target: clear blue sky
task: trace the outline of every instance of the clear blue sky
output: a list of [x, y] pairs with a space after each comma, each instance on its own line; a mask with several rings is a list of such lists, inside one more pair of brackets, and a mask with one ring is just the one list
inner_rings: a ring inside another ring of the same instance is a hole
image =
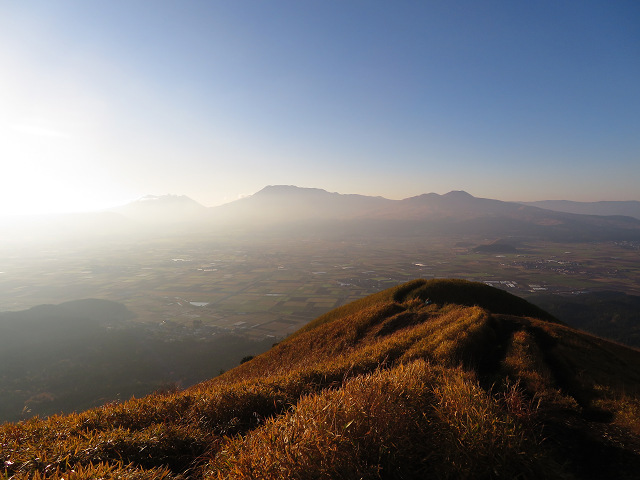
[[575, 200], [640, 200], [640, 4], [636, 1], [302, 1], [35, 1], [0, 2], [0, 212], [73, 210], [96, 208], [125, 202], [145, 194], [185, 194], [210, 207], [254, 192], [269, 184], [288, 184], [395, 198], [461, 189], [478, 196], [510, 200], [570, 199]]

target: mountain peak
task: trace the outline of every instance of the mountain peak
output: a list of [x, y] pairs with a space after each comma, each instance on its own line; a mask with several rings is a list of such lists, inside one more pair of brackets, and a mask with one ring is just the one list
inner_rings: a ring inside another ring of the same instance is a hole
[[258, 195], [289, 194], [293, 194], [298, 193], [302, 194], [309, 193], [321, 193], [325, 194], [330, 193], [325, 190], [317, 188], [310, 188], [300, 187], [293, 185], [268, 185], [261, 190], [257, 192], [254, 196]]
[[461, 190], [455, 190], [447, 193], [442, 196], [446, 198], [461, 199], [473, 199], [477, 197], [475, 197], [465, 191]]

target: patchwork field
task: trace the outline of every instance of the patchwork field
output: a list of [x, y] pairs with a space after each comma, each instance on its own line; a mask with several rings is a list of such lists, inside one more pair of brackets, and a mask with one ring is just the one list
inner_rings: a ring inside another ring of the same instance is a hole
[[521, 243], [512, 253], [478, 253], [475, 246], [487, 243], [487, 239], [449, 236], [437, 238], [396, 238], [385, 240], [352, 239], [344, 240], [310, 239], [245, 240], [212, 237], [198, 240], [179, 238], [159, 239], [143, 243], [89, 246], [79, 249], [52, 248], [28, 253], [5, 251], [0, 260], [0, 311], [25, 309], [36, 305], [92, 297], [121, 302], [137, 315], [137, 321], [167, 333], [180, 327], [180, 335], [202, 335], [201, 325], [210, 327], [207, 332], [232, 331], [256, 338], [285, 336], [316, 317], [338, 306], [388, 287], [416, 278], [459, 278], [485, 282], [523, 296], [535, 293], [579, 292], [588, 290], [611, 289], [640, 295], [640, 245], [627, 242], [568, 244], [537, 242]]

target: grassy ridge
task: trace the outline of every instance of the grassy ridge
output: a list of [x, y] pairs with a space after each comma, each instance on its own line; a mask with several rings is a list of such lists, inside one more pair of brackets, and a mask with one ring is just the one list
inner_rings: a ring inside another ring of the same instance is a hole
[[[420, 280], [391, 289], [330, 312], [265, 353], [220, 376], [183, 391], [156, 394], [71, 415], [0, 426], [0, 461], [8, 478], [329, 478], [600, 478], [633, 478], [640, 464], [635, 445], [640, 445], [640, 353], [527, 314], [535, 311], [515, 300], [499, 303], [505, 293], [480, 284]], [[498, 302], [499, 313], [485, 308]], [[596, 450], [607, 453], [596, 457]]]

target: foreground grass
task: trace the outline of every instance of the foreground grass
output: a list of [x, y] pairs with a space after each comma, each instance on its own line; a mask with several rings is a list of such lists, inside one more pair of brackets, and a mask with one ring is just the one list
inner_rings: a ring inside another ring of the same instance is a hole
[[[596, 478], [604, 467], [611, 477], [633, 478], [640, 458], [634, 449], [638, 443], [639, 419], [640, 353], [581, 333], [554, 322], [525, 316], [537, 312], [519, 300], [503, 299], [504, 293], [466, 282], [428, 282], [420, 280], [383, 292], [330, 312], [264, 354], [222, 375], [185, 391], [156, 394], [75, 414], [3, 425], [0, 430], [0, 477], [19, 478], [283, 478]], [[606, 449], [606, 459], [591, 459], [590, 446]]]
[[422, 359], [410, 363], [348, 379], [340, 388], [302, 397], [294, 408], [286, 414], [271, 419], [245, 436], [238, 436], [226, 444], [205, 467], [203, 476], [214, 478], [287, 478], [296, 479], [315, 478], [338, 479], [369, 478], [448, 478], [464, 476], [487, 479], [499, 471], [502, 478], [515, 478], [519, 475], [531, 478], [543, 478], [560, 472], [559, 465], [545, 460], [537, 425], [528, 421], [530, 410], [524, 421], [519, 418], [522, 412], [510, 412], [508, 404], [486, 393], [463, 370], [435, 367]]

